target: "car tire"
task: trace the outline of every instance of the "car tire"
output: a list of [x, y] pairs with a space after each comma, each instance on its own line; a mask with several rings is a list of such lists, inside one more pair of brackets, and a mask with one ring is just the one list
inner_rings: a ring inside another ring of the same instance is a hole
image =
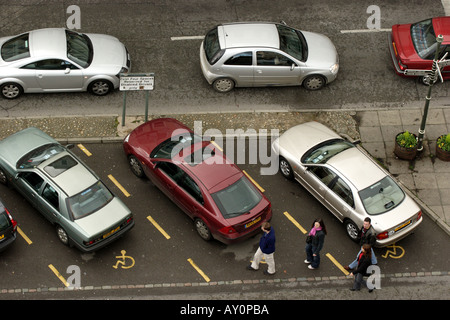
[[89, 84], [88, 91], [93, 94], [97, 96], [104, 96], [111, 92], [113, 90], [113, 86], [111, 82], [107, 80], [101, 79], [97, 80], [96, 80]]
[[221, 78], [215, 80], [212, 85], [214, 89], [218, 92], [222, 93], [226, 93], [230, 91], [235, 87], [235, 83], [232, 79], [228, 78]]
[[212, 235], [208, 227], [204, 221], [202, 219], [198, 218], [194, 220], [194, 224], [197, 232], [202, 239], [206, 241], [208, 241], [212, 239]]
[[0, 169], [0, 184], [7, 185], [8, 185], [8, 180], [7, 176], [5, 172], [1, 167]]
[[285, 178], [289, 180], [293, 180], [294, 177], [291, 165], [289, 163], [284, 157], [280, 157], [279, 160], [279, 168], [281, 173]]
[[23, 92], [23, 88], [19, 84], [11, 82], [9, 82], [0, 86], [0, 91], [3, 98], [11, 100], [16, 98], [20, 96]]
[[58, 238], [64, 245], [69, 246], [70, 242], [69, 237], [66, 232], [61, 226], [57, 225], [56, 227], [56, 231]]
[[135, 175], [140, 178], [144, 178], [145, 176], [142, 166], [140, 162], [135, 156], [131, 155], [128, 157], [128, 161], [130, 168], [134, 175]]
[[359, 229], [357, 225], [351, 220], [346, 220], [344, 223], [347, 235], [354, 241], [357, 242], [358, 240]]
[[310, 75], [312, 76], [308, 76], [303, 82], [303, 86], [308, 90], [314, 91], [320, 89], [325, 85], [326, 81], [324, 77], [320, 75]]

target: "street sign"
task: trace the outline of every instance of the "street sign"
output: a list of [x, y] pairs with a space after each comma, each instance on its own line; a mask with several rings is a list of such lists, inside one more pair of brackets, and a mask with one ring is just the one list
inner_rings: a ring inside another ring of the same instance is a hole
[[145, 91], [145, 90], [149, 91], [154, 89], [154, 73], [148, 73], [144, 74], [120, 74], [120, 83], [119, 87], [120, 91]]

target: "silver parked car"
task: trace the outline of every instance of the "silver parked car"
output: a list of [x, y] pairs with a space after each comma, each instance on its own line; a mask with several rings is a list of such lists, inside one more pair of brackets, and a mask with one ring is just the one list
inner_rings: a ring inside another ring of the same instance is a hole
[[336, 79], [339, 67], [339, 58], [335, 47], [328, 37], [321, 34], [297, 30], [284, 24], [254, 22], [252, 23], [231, 23], [218, 25], [207, 33], [200, 47], [200, 64], [204, 76], [214, 89], [220, 92], [227, 92], [237, 87], [286, 86], [302, 85], [309, 90], [317, 90]]
[[55, 226], [57, 235], [62, 242], [67, 245], [74, 245], [84, 252], [89, 252], [97, 250], [118, 238], [134, 226], [133, 215], [121, 200], [115, 196], [89, 168], [68, 149], [37, 128], [28, 128], [12, 135], [0, 141], [0, 183], [12, 185], [39, 211]]
[[31, 31], [16, 36], [0, 38], [0, 92], [4, 98], [13, 99], [24, 93], [89, 91], [96, 95], [103, 96], [119, 86], [119, 74], [129, 72], [131, 66], [129, 53], [123, 44], [116, 37], [100, 34], [84, 34], [61, 28], [49, 28]]
[[284, 177], [296, 180], [315, 197], [345, 225], [348, 236], [355, 241], [366, 217], [370, 217], [372, 225], [377, 235], [376, 246], [383, 247], [396, 242], [413, 232], [422, 221], [422, 212], [414, 200], [409, 197], [389, 174], [383, 169], [366, 153], [354, 144], [344, 139], [328, 128], [318, 122], [310, 122], [290, 128], [272, 143], [272, 148], [279, 156], [280, 171]]

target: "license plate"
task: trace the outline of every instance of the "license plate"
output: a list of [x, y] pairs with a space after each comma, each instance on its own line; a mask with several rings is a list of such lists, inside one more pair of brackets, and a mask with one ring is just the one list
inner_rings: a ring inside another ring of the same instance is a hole
[[108, 233], [103, 235], [103, 239], [108, 237], [119, 230], [120, 228], [120, 226], [112, 230]]
[[398, 227], [394, 230], [396, 232], [407, 226], [411, 223], [411, 220], [409, 220], [409, 221]]
[[247, 228], [255, 224], [261, 220], [261, 216], [259, 217], [254, 220], [250, 222], [245, 225], [245, 228]]
[[4, 234], [0, 236], [0, 241], [6, 236]]

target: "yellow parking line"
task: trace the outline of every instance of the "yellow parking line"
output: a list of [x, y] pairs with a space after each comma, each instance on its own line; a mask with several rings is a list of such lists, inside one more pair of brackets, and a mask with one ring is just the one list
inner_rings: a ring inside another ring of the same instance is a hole
[[306, 234], [307, 232], [291, 215], [286, 211], [285, 210], [284, 215], [299, 229], [300, 229], [303, 234]]
[[61, 281], [66, 287], [69, 287], [69, 284], [67, 282], [58, 271], [51, 263], [50, 265], [47, 266], [53, 271], [53, 272]]
[[130, 195], [125, 189], [112, 175], [108, 175], [108, 178], [123, 192], [126, 197], [129, 197]]
[[244, 174], [253, 182], [262, 193], [266, 192], [265, 191], [250, 175], [244, 170], [243, 169]]
[[32, 242], [18, 226], [17, 229], [18, 232], [26, 242], [30, 245], [32, 244]]
[[92, 153], [87, 150], [82, 144], [79, 144], [77, 145], [88, 157], [92, 155]]
[[222, 152], [223, 152], [223, 150], [215, 141], [211, 141], [211, 145], [212, 143], [216, 148]]
[[349, 272], [346, 270], [344, 268], [330, 253], [327, 253], [326, 256], [341, 270], [346, 276], [349, 275]]
[[193, 261], [193, 260], [189, 258], [188, 260], [187, 258], [187, 260], [205, 280], [206, 282], [210, 282], [210, 278], [207, 276], [206, 275]]
[[170, 239], [170, 237], [159, 225], [151, 216], [148, 216], [147, 219], [162, 233], [166, 239]]

